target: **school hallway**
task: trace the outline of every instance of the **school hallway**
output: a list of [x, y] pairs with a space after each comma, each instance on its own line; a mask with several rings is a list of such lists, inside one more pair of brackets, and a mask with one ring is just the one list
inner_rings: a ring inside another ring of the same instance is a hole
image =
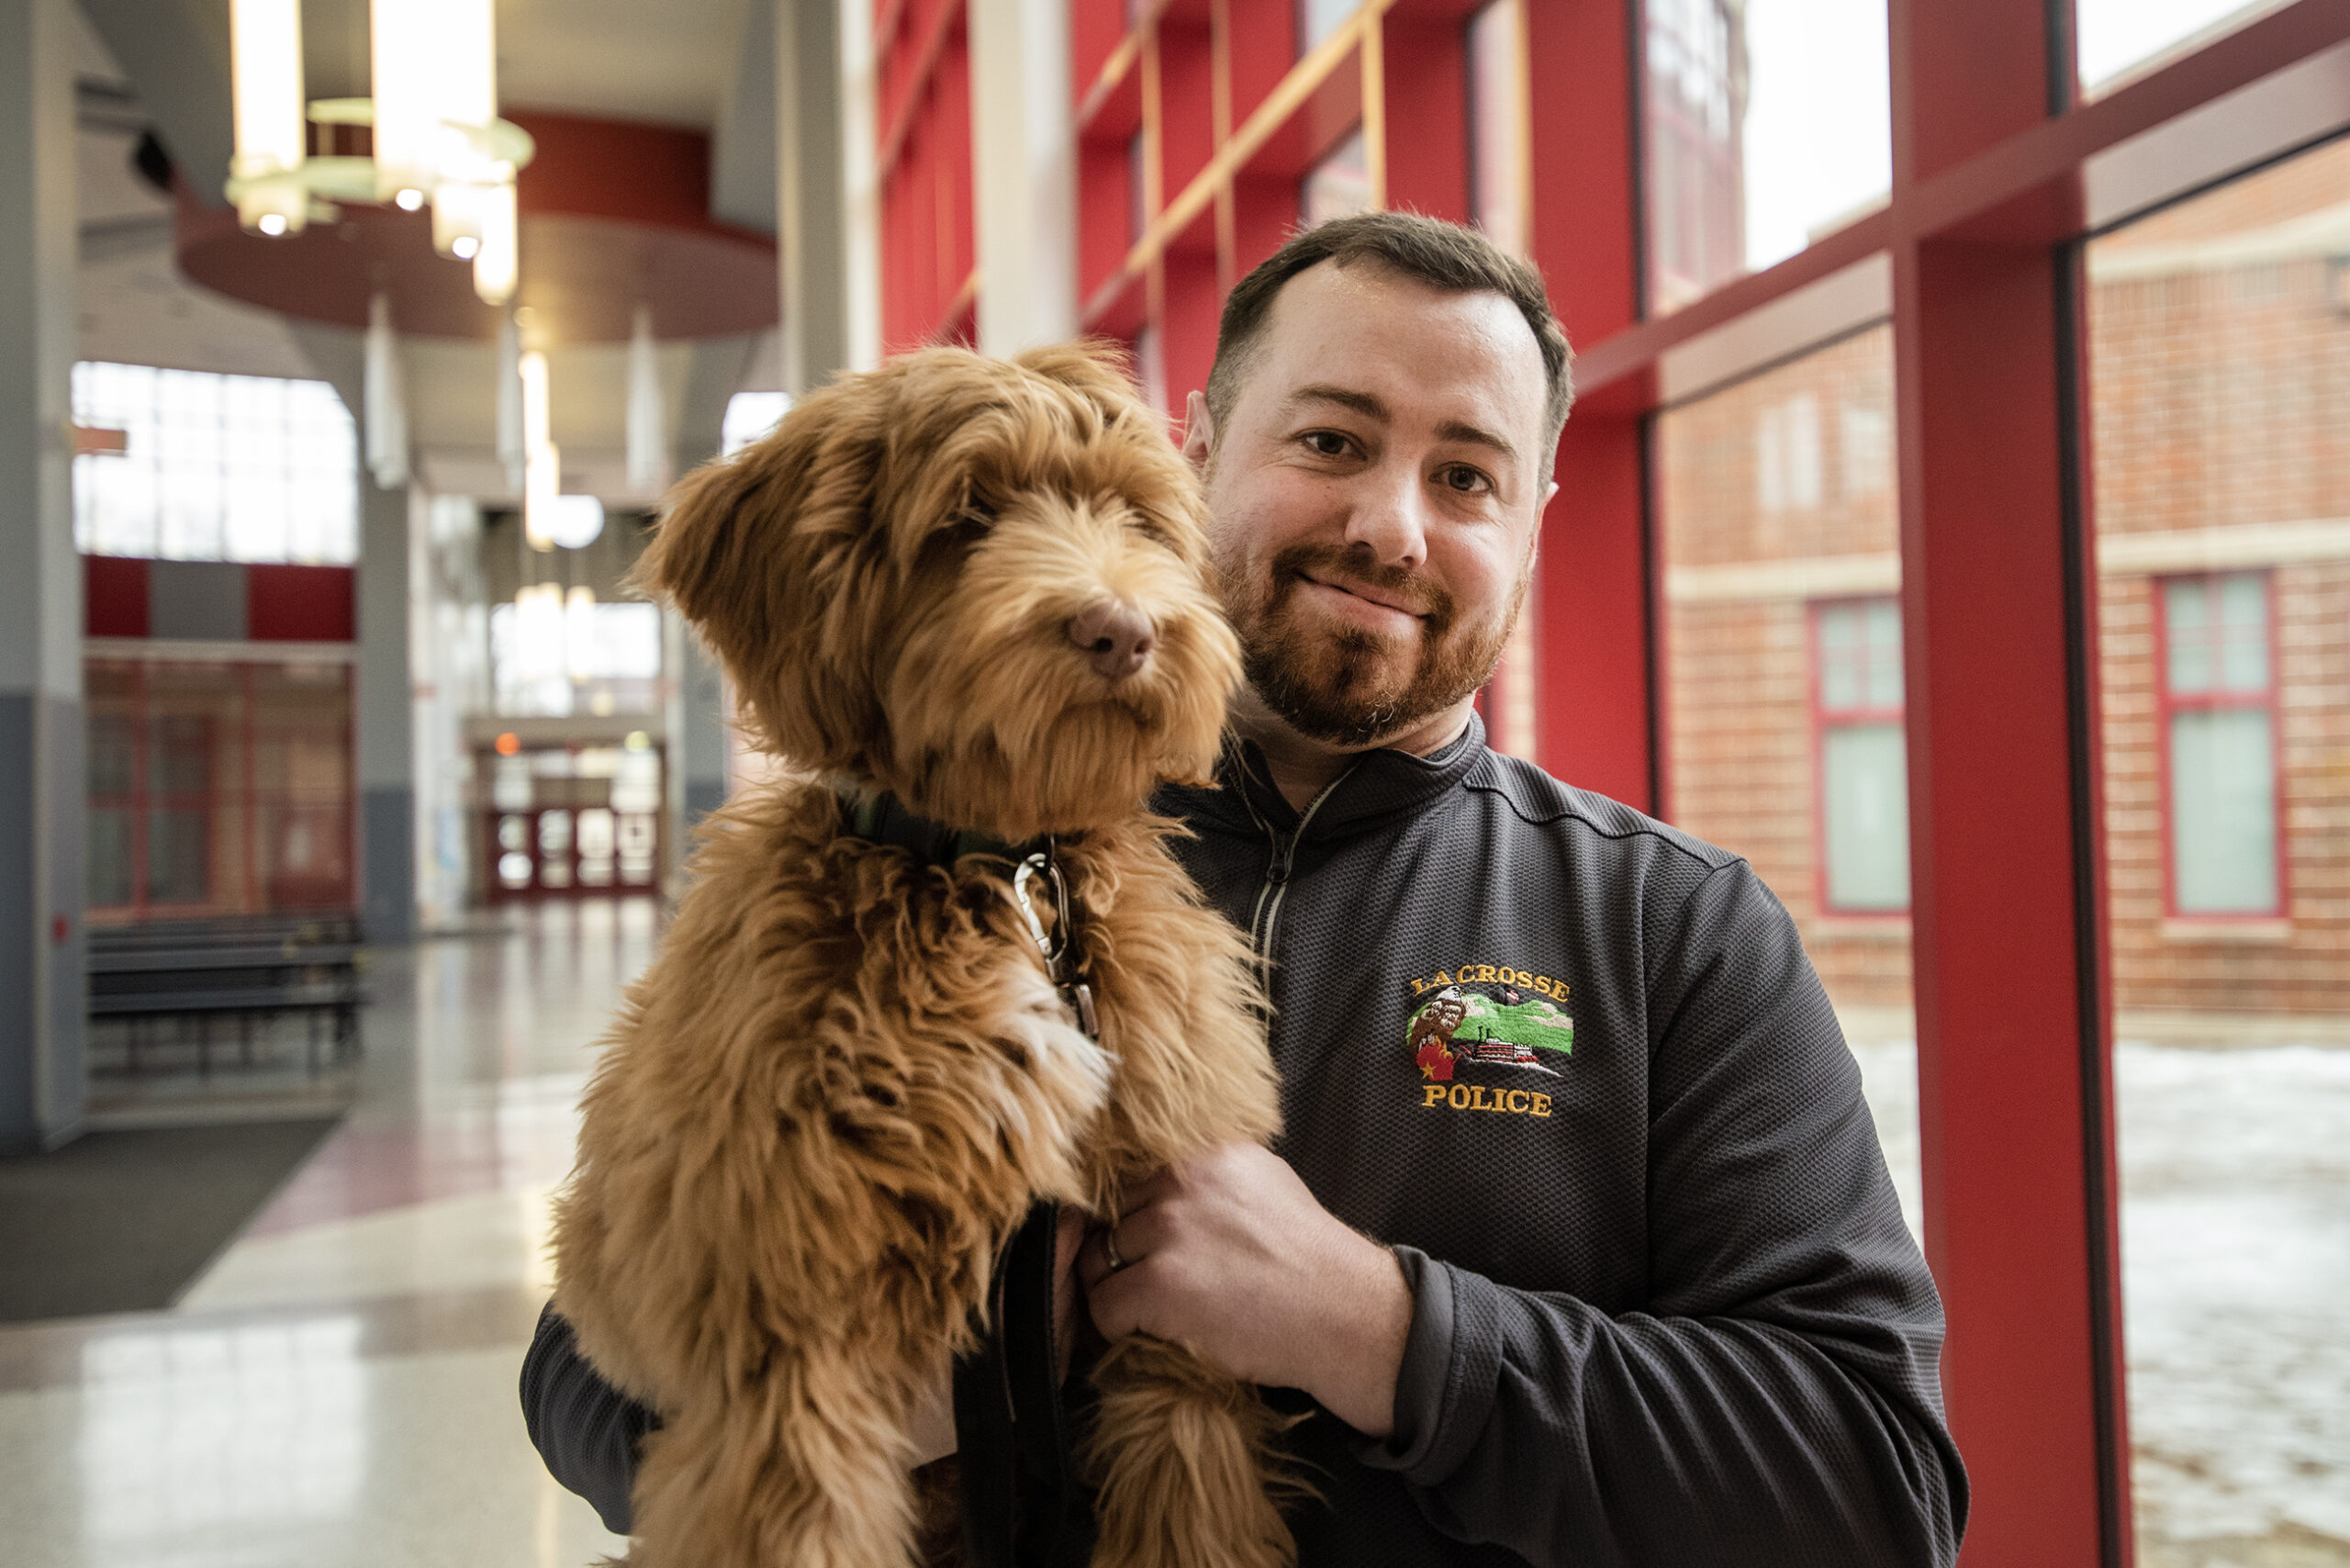
[[626, 1547], [545, 1473], [527, 1439], [515, 1392], [520, 1358], [553, 1279], [546, 1253], [549, 1195], [568, 1170], [592, 1041], [655, 947], [657, 904], [642, 899], [553, 902], [483, 921], [472, 934], [376, 950], [352, 1109], [172, 1308], [0, 1327], [0, 1505], [13, 1564], [32, 1568], [572, 1568]]

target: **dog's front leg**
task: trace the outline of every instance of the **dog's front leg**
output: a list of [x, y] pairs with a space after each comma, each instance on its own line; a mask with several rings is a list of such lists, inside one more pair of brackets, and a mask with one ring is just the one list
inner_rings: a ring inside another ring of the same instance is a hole
[[629, 1568], [911, 1568], [917, 1557], [917, 1497], [909, 1467], [916, 1456], [911, 1429], [922, 1386], [946, 1372], [943, 1354], [879, 1353], [869, 1344], [788, 1350], [758, 1380], [691, 1403], [645, 1439], [635, 1492], [637, 1540]]
[[1135, 1336], [1112, 1346], [1092, 1372], [1101, 1402], [1082, 1458], [1098, 1492], [1095, 1568], [1288, 1568], [1295, 1560], [1294, 1541], [1267, 1490], [1279, 1473], [1273, 1439], [1281, 1423], [1253, 1389], [1169, 1342]]

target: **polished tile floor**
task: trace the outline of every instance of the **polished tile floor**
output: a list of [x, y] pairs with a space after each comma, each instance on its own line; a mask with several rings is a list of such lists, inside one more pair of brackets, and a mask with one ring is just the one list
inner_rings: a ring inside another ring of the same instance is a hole
[[[521, 1353], [548, 1288], [547, 1202], [568, 1168], [592, 1042], [656, 942], [655, 906], [645, 902], [545, 906], [486, 933], [381, 955], [357, 1108], [172, 1312], [0, 1328], [0, 1566], [39, 1568], [576, 1568], [626, 1546], [546, 1476], [525, 1436], [514, 1391]], [[2350, 1049], [2267, 1037], [2232, 1050], [2125, 1042], [2118, 1050], [2128, 1343], [2141, 1560], [2145, 1568], [2350, 1568]], [[1847, 1020], [1905, 1212], [1919, 1215], [1916, 1076], [1906, 1016]]]
[[592, 1041], [655, 943], [655, 905], [643, 901], [552, 905], [517, 916], [503, 931], [379, 955], [360, 1097], [349, 1119], [170, 1312], [0, 1330], [0, 1561], [23, 1568], [572, 1568], [626, 1546], [545, 1474], [526, 1438], [514, 1389], [521, 1353], [551, 1282], [545, 1254], [548, 1194], [567, 1171]]

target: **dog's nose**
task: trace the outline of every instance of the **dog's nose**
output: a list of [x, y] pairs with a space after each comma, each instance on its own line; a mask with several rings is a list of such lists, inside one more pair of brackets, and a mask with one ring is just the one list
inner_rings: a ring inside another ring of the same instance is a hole
[[1086, 655], [1095, 671], [1113, 682], [1140, 671], [1155, 646], [1155, 630], [1150, 621], [1126, 601], [1112, 599], [1091, 606], [1068, 622], [1069, 642]]

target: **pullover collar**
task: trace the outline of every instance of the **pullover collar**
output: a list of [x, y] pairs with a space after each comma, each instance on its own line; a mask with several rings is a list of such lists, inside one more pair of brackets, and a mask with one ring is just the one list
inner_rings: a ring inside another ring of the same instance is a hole
[[[1325, 844], [1386, 828], [1430, 810], [1483, 765], [1487, 754], [1483, 719], [1472, 711], [1463, 734], [1426, 757], [1390, 748], [1364, 752], [1326, 791], [1299, 838], [1302, 844]], [[1169, 785], [1158, 797], [1158, 808], [1192, 823], [1199, 829], [1258, 835], [1269, 826], [1284, 834], [1298, 833], [1302, 815], [1272, 783], [1270, 767], [1258, 744], [1227, 733], [1214, 789]]]

